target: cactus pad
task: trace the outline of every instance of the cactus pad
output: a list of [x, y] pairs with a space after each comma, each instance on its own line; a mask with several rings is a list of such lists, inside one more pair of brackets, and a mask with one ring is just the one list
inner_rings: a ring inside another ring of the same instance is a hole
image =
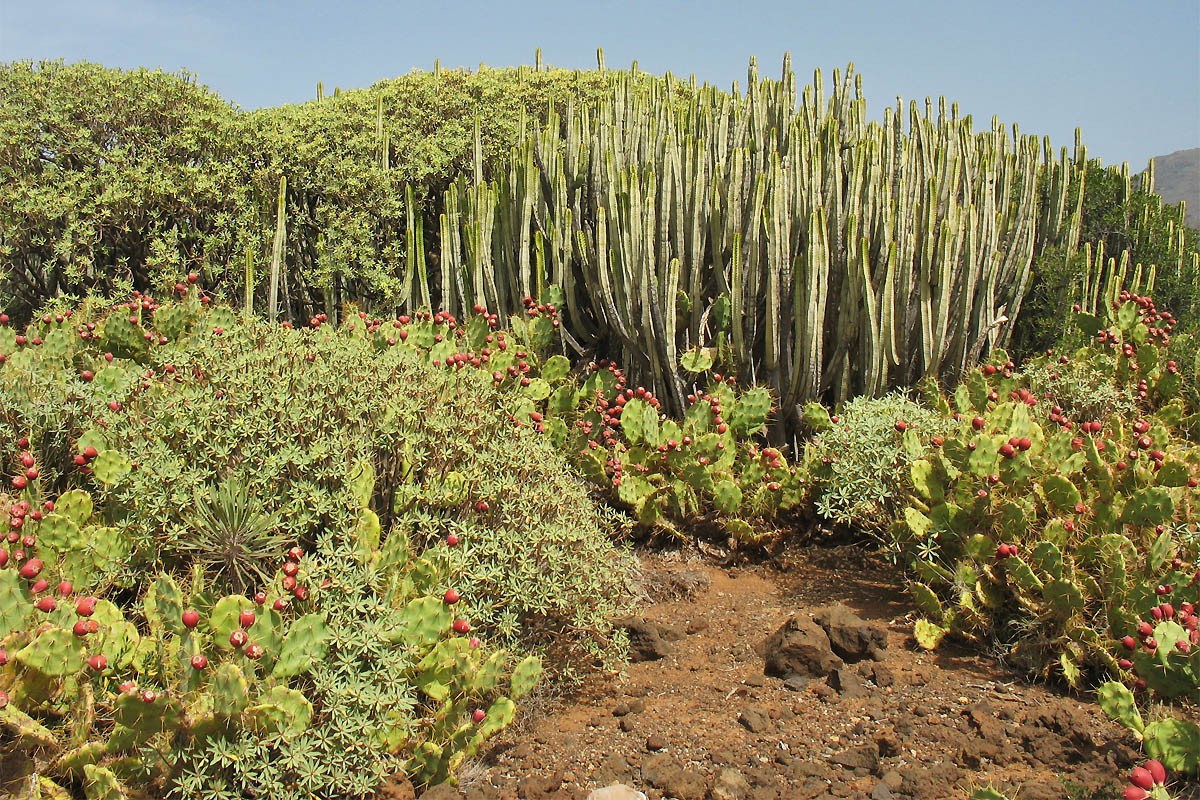
[[293, 622], [280, 648], [280, 652], [272, 673], [274, 678], [287, 678], [301, 674], [309, 669], [314, 661], [324, 658], [329, 632], [321, 614], [308, 614]]
[[84, 667], [85, 655], [82, 642], [69, 630], [61, 628], [52, 628], [35, 637], [32, 642], [15, 654], [15, 660], [26, 668], [52, 678], [61, 678], [78, 673]]
[[132, 463], [125, 455], [116, 450], [109, 449], [101, 451], [91, 465], [94, 477], [102, 483], [110, 486], [118, 484], [128, 475], [132, 468]]

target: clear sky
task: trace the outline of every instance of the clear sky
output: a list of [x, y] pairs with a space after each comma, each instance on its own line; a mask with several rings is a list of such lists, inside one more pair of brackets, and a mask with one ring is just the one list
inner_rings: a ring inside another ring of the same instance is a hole
[[827, 75], [852, 60], [863, 77], [870, 117], [877, 118], [898, 94], [906, 100], [942, 95], [975, 116], [977, 128], [988, 128], [992, 115], [1019, 124], [1023, 132], [1049, 135], [1056, 147], [1073, 143], [1074, 127], [1081, 127], [1091, 155], [1141, 170], [1150, 156], [1200, 146], [1200, 3], [1195, 0], [1032, 2], [927, 1], [697, 2], [479, 2], [475, 0], [408, 2], [256, 2], [252, 0], [0, 0], [0, 61], [49, 58], [91, 61], [114, 67], [186, 68], [224, 97], [247, 109], [311, 99], [319, 79], [327, 89], [360, 87], [416, 69], [431, 70], [436, 58], [446, 67], [509, 66], [533, 63], [535, 48], [542, 47], [545, 64], [571, 68], [594, 68], [596, 47], [603, 46], [608, 68], [626, 67], [636, 58], [641, 69], [660, 74], [668, 70], [728, 88], [735, 79], [744, 87], [748, 56], [757, 55], [763, 75], [777, 76], [784, 51], [790, 51], [802, 86], [817, 66]]

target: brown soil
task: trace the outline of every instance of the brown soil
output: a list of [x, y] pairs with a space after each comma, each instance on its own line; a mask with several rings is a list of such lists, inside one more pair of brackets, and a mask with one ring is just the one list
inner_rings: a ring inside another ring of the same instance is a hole
[[[1134, 740], [1088, 700], [1051, 687], [1032, 685], [993, 659], [946, 643], [935, 654], [917, 650], [911, 638], [911, 610], [898, 572], [877, 556], [850, 549], [808, 549], [783, 556], [780, 567], [721, 568], [707, 561], [654, 554], [643, 556], [644, 583], [652, 600], [638, 612], [674, 638], [664, 658], [630, 664], [622, 674], [592, 678], [576, 696], [545, 701], [520, 724], [501, 735], [461, 776], [460, 788], [437, 787], [424, 795], [432, 800], [469, 799], [582, 800], [594, 789], [619, 781], [646, 793], [650, 800], [793, 800], [860, 797], [864, 800], [964, 798], [972, 787], [992, 785], [1018, 800], [1120, 797], [1123, 777], [1139, 756]], [[879, 660], [849, 666], [873, 679], [851, 678], [841, 693], [819, 678], [801, 687], [764, 675], [764, 641], [792, 615], [841, 601], [863, 619], [887, 627], [887, 647]]]

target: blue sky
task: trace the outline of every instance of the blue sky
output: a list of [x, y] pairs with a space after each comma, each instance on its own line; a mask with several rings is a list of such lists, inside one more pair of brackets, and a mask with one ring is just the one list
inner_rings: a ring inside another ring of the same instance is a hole
[[898, 94], [908, 100], [945, 94], [986, 129], [993, 114], [1029, 133], [1048, 134], [1056, 147], [1072, 144], [1075, 126], [1081, 126], [1090, 153], [1110, 163], [1126, 160], [1138, 171], [1150, 156], [1200, 146], [1200, 4], [1195, 0], [1142, 2], [972, 2], [753, 2], [475, 2], [264, 2], [224, 0], [37, 0], [0, 0], [0, 61], [48, 58], [91, 61], [114, 67], [186, 68], [227, 99], [249, 108], [308, 100], [320, 79], [327, 89], [367, 86], [376, 80], [434, 66], [506, 66], [533, 62], [535, 48], [541, 47], [546, 64], [571, 68], [593, 68], [596, 47], [603, 46], [608, 67], [626, 67], [636, 58], [641, 69], [660, 74], [668, 70], [727, 88], [736, 79], [743, 87], [749, 55], [757, 55], [763, 74], [777, 76], [784, 51], [791, 51], [796, 72], [807, 82], [815, 66], [827, 74], [853, 60], [864, 78], [869, 114], [876, 119]]

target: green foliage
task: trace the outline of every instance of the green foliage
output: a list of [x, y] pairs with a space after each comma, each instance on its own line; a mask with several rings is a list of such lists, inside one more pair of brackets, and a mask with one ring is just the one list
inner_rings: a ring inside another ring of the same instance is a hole
[[[1195, 314], [1200, 308], [1200, 297], [1191, 260], [1197, 251], [1197, 231], [1186, 226], [1181, 205], [1168, 206], [1150, 187], [1132, 179], [1120, 164], [1104, 167], [1098, 159], [1077, 163], [1064, 204], [1067, 209], [1080, 209], [1073, 238], [1058, 243], [1048, 239], [1033, 261], [1033, 278], [1015, 330], [1013, 350], [1027, 356], [1054, 347], [1078, 345], [1077, 332], [1073, 334], [1064, 310], [1079, 301], [1083, 286], [1098, 279], [1089, 253], [1118, 257], [1131, 267], [1157, 265], [1158, 280], [1147, 289], [1153, 292], [1163, 307], [1181, 316]], [[1049, 191], [1049, 181], [1043, 180], [1043, 193]], [[1053, 202], [1046, 195], [1042, 202]]]
[[[0, 264], [0, 306], [25, 316], [58, 293], [78, 296], [167, 289], [179, 272], [200, 271], [225, 297], [241, 299], [246, 251], [266, 259], [275, 222], [275, 197], [281, 174], [287, 177], [288, 236], [284, 264], [292, 294], [286, 312], [310, 304], [303, 287], [331, 290], [331, 297], [396, 301], [403, 291], [396, 266], [404, 258], [407, 230], [404, 184], [416, 186], [417, 217], [436, 232], [441, 192], [456, 172], [472, 168], [476, 120], [480, 127], [482, 166], [488, 168], [507, 153], [525, 123], [571, 103], [586, 103], [607, 91], [612, 74], [597, 71], [489, 69], [414, 73], [310, 102], [240, 113], [185, 72], [107, 69], [96, 64], [23, 61], [0, 65], [0, 127], [6, 140], [29, 143], [0, 155]], [[168, 314], [157, 324], [173, 341], [183, 327]]]
[[[878, 398], [859, 398], [844, 405], [836, 415], [837, 422], [818, 432], [803, 456], [811, 473], [816, 509], [826, 519], [865, 530], [883, 530], [900, 506], [906, 493], [913, 490], [913, 463], [930, 449], [937, 450], [932, 439], [949, 436], [958, 426], [939, 413], [897, 392]], [[897, 422], [904, 422], [908, 428], [902, 433], [896, 429]]]
[[[1200, 544], [1196, 506], [1200, 469], [1200, 449], [1179, 434], [1189, 409], [1179, 395], [1178, 370], [1161, 357], [1163, 334], [1150, 331], [1155, 315], [1153, 302], [1141, 297], [1110, 308], [1103, 318], [1078, 320], [1095, 331], [1094, 342], [1069, 355], [1037, 358], [1022, 375], [1008, 363], [987, 364], [968, 375], [950, 398], [932, 397], [952, 427], [942, 445], [912, 460], [906, 504], [891, 526], [891, 536], [913, 571], [912, 596], [925, 617], [916, 631], [920, 642], [932, 647], [947, 633], [990, 643], [1014, 665], [1079, 686], [1095, 674], [1120, 674], [1163, 697], [1194, 696], [1200, 689], [1200, 633], [1194, 632], [1193, 606]], [[1037, 382], [1059, 370], [1085, 376], [1102, 391], [1057, 394]], [[1140, 620], [1147, 620], [1142, 643], [1124, 637], [1134, 634]], [[1129, 398], [1116, 406], [1095, 401], [1105, 396]], [[843, 443], [839, 450], [857, 452], [866, 446]]]
[[[143, 362], [103, 358], [103, 342], [81, 337], [72, 340], [69, 371], [58, 354], [27, 346], [0, 368], [0, 435], [48, 443], [39, 456], [43, 486], [88, 485], [104, 492], [106, 526], [120, 532], [123, 569], [111, 564], [114, 580], [130, 586], [149, 569], [188, 570], [200, 564], [218, 591], [252, 594], [277, 567], [272, 560], [285, 543], [313, 544], [325, 530], [386, 532], [400, 525], [415, 548], [453, 533], [465, 543], [467, 591], [482, 599], [471, 623], [509, 644], [555, 651], [553, 658], [564, 666], [618, 658], [623, 646], [610, 621], [628, 608], [630, 558], [610, 542], [616, 515], [599, 510], [545, 436], [513, 427], [504, 417], [509, 393], [491, 388], [483, 374], [431, 369], [424, 351], [402, 342], [391, 346], [363, 320], [299, 331], [223, 317], [224, 308], [205, 309], [193, 287], [179, 303], [158, 304], [144, 296], [135, 302], [149, 325], [137, 338], [159, 339], [154, 323], [165, 308], [186, 307], [195, 318], [187, 336], [146, 351]], [[106, 316], [92, 307], [79, 308], [70, 323], [83, 328], [129, 312], [126, 305]], [[72, 460], [84, 443], [102, 440], [109, 445], [82, 469]], [[80, 382], [73, 375], [84, 368], [128, 377]], [[454, 335], [446, 323], [428, 336]], [[124, 469], [98, 469], [117, 460]]]
[[204, 565], [218, 583], [234, 593], [245, 593], [269, 582], [264, 565], [287, 546], [288, 536], [279, 529], [278, 511], [273, 516], [264, 512], [262, 502], [251, 496], [247, 485], [227, 480], [218, 486], [210, 487], [207, 496], [197, 493], [193, 505], [192, 527], [179, 535], [171, 546], [178, 551], [181, 560]]

